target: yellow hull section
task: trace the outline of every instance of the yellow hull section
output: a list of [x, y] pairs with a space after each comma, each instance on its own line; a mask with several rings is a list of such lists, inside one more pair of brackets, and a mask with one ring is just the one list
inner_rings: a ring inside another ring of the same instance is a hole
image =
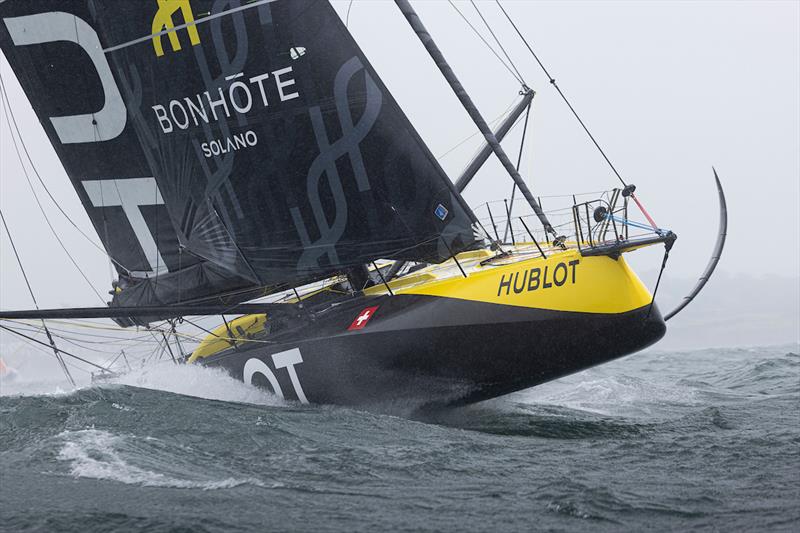
[[539, 257], [515, 262], [501, 266], [482, 266], [471, 271], [468, 278], [456, 277], [426, 283], [406, 288], [399, 288], [395, 293], [427, 295], [499, 304], [562, 311], [614, 314], [627, 312], [649, 304], [653, 298], [648, 290], [622, 257], [615, 259], [604, 256], [582, 257], [577, 250], [568, 250], [543, 258]]
[[265, 314], [257, 314], [255, 315], [245, 315], [228, 322], [228, 324], [223, 324], [212, 330], [210, 334], [205, 337], [189, 357], [188, 362], [192, 363], [200, 358], [204, 358], [232, 347], [237, 340], [243, 340], [256, 334], [261, 332], [265, 329], [267, 318]]
[[[650, 304], [653, 298], [648, 290], [622, 257], [615, 259], [605, 256], [583, 257], [575, 248], [551, 253], [546, 259], [540, 256], [525, 259], [518, 255], [492, 259], [494, 254], [486, 250], [466, 252], [456, 257], [469, 276], [464, 278], [454, 264], [434, 265], [392, 281], [388, 283], [394, 294], [421, 295], [558, 311], [603, 314], [615, 314], [628, 312]], [[242, 316], [218, 327], [199, 344], [187, 362], [192, 362], [222, 351], [263, 331], [269, 318], [264, 314]], [[370, 297], [388, 294], [385, 284], [378, 284], [363, 291]], [[480, 265], [483, 260], [491, 260], [487, 265]], [[330, 289], [326, 287], [313, 292]]]

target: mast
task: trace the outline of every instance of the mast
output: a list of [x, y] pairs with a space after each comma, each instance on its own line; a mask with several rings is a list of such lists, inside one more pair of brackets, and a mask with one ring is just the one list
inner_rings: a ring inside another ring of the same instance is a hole
[[[484, 144], [480, 151], [472, 160], [455, 182], [455, 187], [459, 193], [463, 192], [466, 187], [493, 152], [493, 148], [488, 144]], [[499, 142], [504, 138], [516, 121], [531, 104], [536, 92], [528, 88], [523, 94], [522, 101], [513, 109], [502, 123], [494, 134]]]
[[524, 181], [492, 132], [487, 123], [478, 110], [421, 21], [413, 8], [407, 0], [395, 0], [395, 2], [449, 84], [453, 91], [484, 137], [487, 143], [511, 177], [537, 216], [547, 232], [556, 235], [549, 221]]

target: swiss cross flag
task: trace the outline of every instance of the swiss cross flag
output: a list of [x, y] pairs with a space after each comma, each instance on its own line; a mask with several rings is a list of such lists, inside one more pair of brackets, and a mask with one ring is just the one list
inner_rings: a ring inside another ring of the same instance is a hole
[[351, 325], [346, 329], [350, 330], [359, 330], [364, 328], [368, 322], [372, 317], [379, 306], [364, 308], [359, 314], [353, 321]]

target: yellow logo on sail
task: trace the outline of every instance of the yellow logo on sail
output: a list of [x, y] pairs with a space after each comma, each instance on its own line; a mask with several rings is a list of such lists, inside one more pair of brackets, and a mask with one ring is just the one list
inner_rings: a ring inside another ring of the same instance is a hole
[[181, 45], [172, 18], [175, 13], [180, 11], [183, 17], [186, 29], [188, 33], [192, 47], [200, 43], [199, 35], [194, 21], [194, 17], [189, 0], [157, 0], [159, 8], [154, 17], [151, 31], [154, 49], [157, 56], [160, 57], [164, 55], [161, 32], [166, 31], [173, 51], [177, 51], [181, 50]]

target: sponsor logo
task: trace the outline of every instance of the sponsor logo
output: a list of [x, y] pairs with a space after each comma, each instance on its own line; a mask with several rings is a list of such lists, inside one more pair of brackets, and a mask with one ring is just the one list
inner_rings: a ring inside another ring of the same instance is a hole
[[365, 308], [353, 321], [352, 324], [348, 327], [348, 331], [357, 330], [363, 329], [367, 324], [374, 314], [378, 307], [377, 306]]
[[[272, 354], [271, 358], [276, 370], [286, 368], [288, 374], [293, 388], [298, 401], [305, 404], [309, 403], [299, 379], [295, 366], [302, 364], [303, 362], [302, 354], [298, 348], [292, 349]], [[286, 399], [284, 393], [279, 383], [275, 374], [263, 360], [256, 358], [251, 358], [246, 361], [243, 371], [243, 381], [247, 384], [253, 384], [253, 378], [255, 374], [259, 374], [266, 378], [275, 395], [282, 399]]]
[[157, 244], [141, 210], [142, 206], [164, 205], [164, 201], [154, 177], [141, 177], [137, 178], [86, 180], [81, 182], [92, 205], [98, 208], [121, 207], [150, 266], [150, 270], [143, 272], [131, 272], [131, 274], [146, 277], [152, 275], [167, 273], [168, 269], [159, 251]]
[[[332, 115], [331, 110], [314, 105], [308, 109], [319, 153], [309, 168], [306, 178], [307, 196], [317, 228], [308, 228], [306, 220], [298, 206], [290, 206], [290, 213], [304, 249], [297, 265], [298, 270], [319, 269], [321, 256], [326, 255], [331, 266], [340, 264], [336, 246], [347, 228], [348, 203], [337, 163], [344, 155], [348, 156], [354, 179], [359, 192], [369, 191], [371, 187], [361, 151], [360, 144], [369, 133], [379, 116], [383, 99], [380, 88], [356, 55], [341, 66], [334, 79], [334, 99], [341, 135], [337, 140], [330, 138], [323, 116]], [[353, 80], [362, 72], [365, 84], [364, 111], [355, 119], [352, 114], [351, 100], [347, 90]], [[334, 209], [332, 218], [329, 202], [332, 195]], [[320, 235], [317, 239], [312, 241], [313, 235]]]
[[191, 6], [190, 0], [157, 0], [159, 8], [153, 19], [151, 32], [154, 49], [157, 57], [160, 57], [164, 55], [162, 39], [165, 31], [173, 51], [181, 51], [181, 46], [179, 38], [173, 22], [173, 15], [180, 11], [184, 20], [184, 26], [188, 34], [192, 47], [200, 43], [199, 35], [194, 21], [194, 17]]
[[90, 61], [102, 85], [104, 100], [102, 108], [94, 110], [89, 114], [49, 117], [50, 121], [61, 143], [70, 144], [107, 141], [116, 138], [124, 131], [127, 119], [127, 110], [103, 50], [98, 34], [86, 21], [69, 13], [61, 12], [47, 12], [38, 14], [2, 19], [15, 46], [27, 46], [39, 44], [61, 42], [71, 42], [77, 45]]
[[304, 47], [291, 47], [289, 53], [292, 60], [296, 60], [305, 55], [306, 53], [306, 48]]
[[434, 212], [434, 213], [440, 220], [444, 221], [448, 214], [449, 213], [448, 209], [441, 204], [438, 204]]
[[560, 287], [568, 283], [575, 284], [576, 280], [576, 270], [580, 260], [558, 263], [551, 271], [549, 264], [543, 268], [537, 267], [501, 275], [497, 296], [509, 296], [512, 291], [517, 294], [555, 287]]
[[[216, 91], [207, 91], [178, 99], [170, 100], [166, 105], [158, 104], [151, 106], [162, 132], [167, 134], [214, 122], [221, 122], [230, 118], [232, 114], [245, 115], [255, 108], [267, 109], [272, 98], [270, 87], [274, 84], [274, 91], [281, 102], [297, 98], [301, 95], [289, 87], [295, 85], [292, 66], [288, 66], [271, 72], [247, 77], [242, 72], [224, 77], [225, 81], [230, 83], [226, 90], [218, 86]], [[257, 133], [251, 129], [241, 133], [202, 143], [201, 149], [206, 159], [258, 145]]]

